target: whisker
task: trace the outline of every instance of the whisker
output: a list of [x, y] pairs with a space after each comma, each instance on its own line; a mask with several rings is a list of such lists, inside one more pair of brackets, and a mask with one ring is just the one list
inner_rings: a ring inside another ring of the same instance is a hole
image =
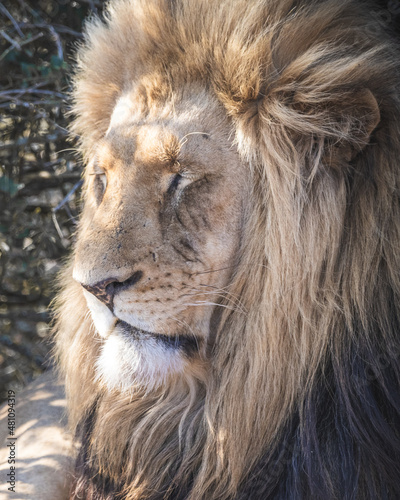
[[203, 132], [191, 132], [183, 136], [179, 142], [179, 145], [181, 149], [183, 145], [186, 144], [187, 140], [187, 137], [191, 135], [204, 135], [209, 136], [210, 134]]
[[222, 271], [228, 269], [237, 267], [234, 265], [230, 265], [225, 267], [213, 270], [209, 270], [200, 272], [193, 273], [192, 276], [196, 276], [204, 274], [208, 274], [210, 273]]
[[[194, 297], [208, 295], [212, 295], [217, 297], [221, 297], [221, 298], [226, 300], [232, 307], [231, 308], [232, 310], [236, 310], [244, 314], [247, 313], [246, 309], [240, 303], [236, 302], [233, 300], [228, 298], [221, 294], [217, 294], [214, 292], [207, 294], [203, 293], [205, 292], [201, 292], [199, 293], [187, 294], [187, 296]], [[206, 301], [203, 303], [207, 303], [211, 304], [215, 302], [212, 302]], [[202, 303], [199, 301], [197, 301], [197, 303]], [[221, 304], [219, 303], [219, 305], [223, 305]]]
[[[243, 305], [238, 298], [226, 291], [217, 287], [213, 286], [214, 290], [208, 291], [202, 290], [192, 287], [191, 292], [181, 295], [181, 297], [188, 297], [186, 296], [194, 297], [202, 295], [213, 295], [217, 297], [220, 297], [228, 302], [233, 305], [236, 309], [245, 314], [248, 313], [246, 309]], [[204, 286], [209, 286], [207, 285], [201, 285]]]
[[[200, 284], [197, 286], [203, 286], [209, 288], [213, 288], [214, 291], [215, 289], [215, 293], [219, 292], [220, 292], [224, 295], [220, 295], [222, 296], [230, 298], [237, 304], [243, 306], [240, 301], [240, 298], [228, 290], [229, 286], [230, 285], [228, 285], [224, 287], [217, 287], [213, 285]], [[204, 292], [207, 293], [214, 293], [213, 291], [207, 291], [209, 292]]]
[[237, 310], [236, 308], [226, 305], [213, 302], [201, 301], [197, 301], [199, 302], [191, 303], [186, 303], [185, 306], [199, 306], [210, 305], [225, 308], [233, 311]]
[[[198, 272], [192, 273], [192, 276], [195, 276], [204, 274], [208, 274], [213, 272], [217, 272], [225, 270], [232, 268], [237, 268], [237, 264], [233, 264], [228, 266], [216, 269], [212, 270], [214, 269]], [[261, 267], [266, 269], [270, 269], [270, 266], [264, 264], [250, 263], [246, 266], [257, 267]], [[242, 266], [246, 265], [246, 264], [241, 263], [240, 266]]]

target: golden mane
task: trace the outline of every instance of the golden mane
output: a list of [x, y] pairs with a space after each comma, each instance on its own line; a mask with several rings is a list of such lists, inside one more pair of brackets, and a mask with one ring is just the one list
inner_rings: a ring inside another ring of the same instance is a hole
[[[228, 292], [240, 300], [241, 308], [224, 311], [210, 356], [209, 380], [184, 379], [173, 387], [126, 395], [105, 392], [97, 386], [94, 368], [99, 349], [79, 286], [71, 280], [71, 265], [65, 269], [58, 306], [57, 351], [66, 384], [72, 425], [78, 428], [84, 446], [77, 463], [76, 492], [86, 490], [86, 498], [118, 498], [117, 490], [127, 499], [328, 498], [400, 498], [400, 338], [400, 203], [400, 118], [398, 49], [378, 21], [368, 3], [355, 0], [297, 1], [288, 0], [220, 1], [115, 0], [109, 5], [105, 22], [90, 20], [75, 75], [73, 132], [81, 137], [82, 154], [87, 157], [107, 130], [116, 101], [129, 85], [137, 85], [143, 94], [142, 113], [164, 100], [178, 101], [185, 86], [207, 90], [223, 104], [235, 130], [234, 140], [254, 189], [248, 203], [240, 257]], [[82, 221], [80, 231], [84, 231], [89, 221]]]

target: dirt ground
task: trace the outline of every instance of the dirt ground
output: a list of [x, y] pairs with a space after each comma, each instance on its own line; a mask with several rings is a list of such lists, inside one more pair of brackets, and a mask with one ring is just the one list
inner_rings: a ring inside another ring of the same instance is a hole
[[93, 12], [100, 12], [103, 2], [98, 0], [75, 1], [63, 0], [10, 0], [0, 2], [0, 403], [8, 389], [18, 390], [41, 372], [50, 361], [51, 300], [54, 296], [56, 276], [72, 243], [77, 214], [79, 210], [81, 163], [74, 149], [74, 138], [69, 138], [66, 128], [70, 118], [66, 116], [69, 108], [68, 99], [73, 63], [73, 56], [80, 39], [84, 20]]

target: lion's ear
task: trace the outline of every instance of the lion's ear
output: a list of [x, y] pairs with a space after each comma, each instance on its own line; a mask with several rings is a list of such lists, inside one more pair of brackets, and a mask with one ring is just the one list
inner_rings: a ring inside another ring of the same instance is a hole
[[[232, 106], [230, 111], [240, 117], [245, 125], [254, 127], [253, 137], [268, 138], [268, 147], [264, 150], [268, 154], [273, 152], [275, 160], [281, 158], [283, 163], [287, 163], [288, 151], [296, 151], [297, 159], [302, 162], [301, 157], [305, 156], [315, 168], [320, 162], [340, 169], [344, 164], [353, 160], [371, 141], [371, 136], [381, 120], [379, 105], [372, 91], [364, 87], [352, 89], [341, 87], [329, 89], [311, 85], [303, 86], [299, 84], [293, 92], [292, 86], [253, 101], [246, 107], [242, 106], [239, 110]], [[292, 142], [284, 152], [283, 146], [288, 140]], [[252, 136], [248, 131], [242, 135]]]
[[364, 140], [368, 141], [370, 136], [380, 122], [380, 112], [378, 104], [376, 99], [372, 92], [368, 89], [364, 89], [359, 95], [359, 106], [358, 111], [361, 116], [361, 118], [364, 122], [364, 131], [366, 136]]
[[[379, 106], [375, 97], [369, 89], [362, 89], [351, 95], [344, 95], [342, 103], [340, 98], [332, 104], [332, 112], [337, 129], [339, 139], [335, 144], [335, 148], [329, 148], [327, 152], [334, 161], [334, 156], [338, 155], [338, 159], [350, 161], [366, 147], [370, 140], [371, 135], [378, 125], [380, 121], [380, 113]], [[336, 149], [336, 155], [333, 154], [333, 149]]]
[[363, 89], [356, 97], [354, 107], [354, 116], [359, 125], [353, 133], [357, 140], [356, 143], [358, 147], [355, 148], [351, 156], [363, 149], [368, 143], [371, 135], [379, 123], [380, 121], [380, 110], [376, 99], [372, 92], [368, 89]]

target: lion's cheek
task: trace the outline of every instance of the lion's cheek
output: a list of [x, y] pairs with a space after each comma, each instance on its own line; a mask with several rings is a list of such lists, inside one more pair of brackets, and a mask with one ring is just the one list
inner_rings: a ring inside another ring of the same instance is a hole
[[83, 291], [91, 316], [92, 320], [96, 330], [101, 337], [107, 338], [112, 330], [117, 320], [117, 319], [108, 308], [107, 306], [97, 299], [94, 295], [84, 289]]
[[108, 390], [117, 390], [121, 392], [130, 392], [139, 386], [150, 390], [162, 385], [173, 376], [183, 373], [187, 365], [187, 361], [183, 353], [176, 349], [167, 348], [160, 342], [154, 339], [143, 341], [136, 339], [132, 339], [123, 334], [117, 327], [104, 343], [99, 357], [96, 363], [96, 378], [106, 386]]

